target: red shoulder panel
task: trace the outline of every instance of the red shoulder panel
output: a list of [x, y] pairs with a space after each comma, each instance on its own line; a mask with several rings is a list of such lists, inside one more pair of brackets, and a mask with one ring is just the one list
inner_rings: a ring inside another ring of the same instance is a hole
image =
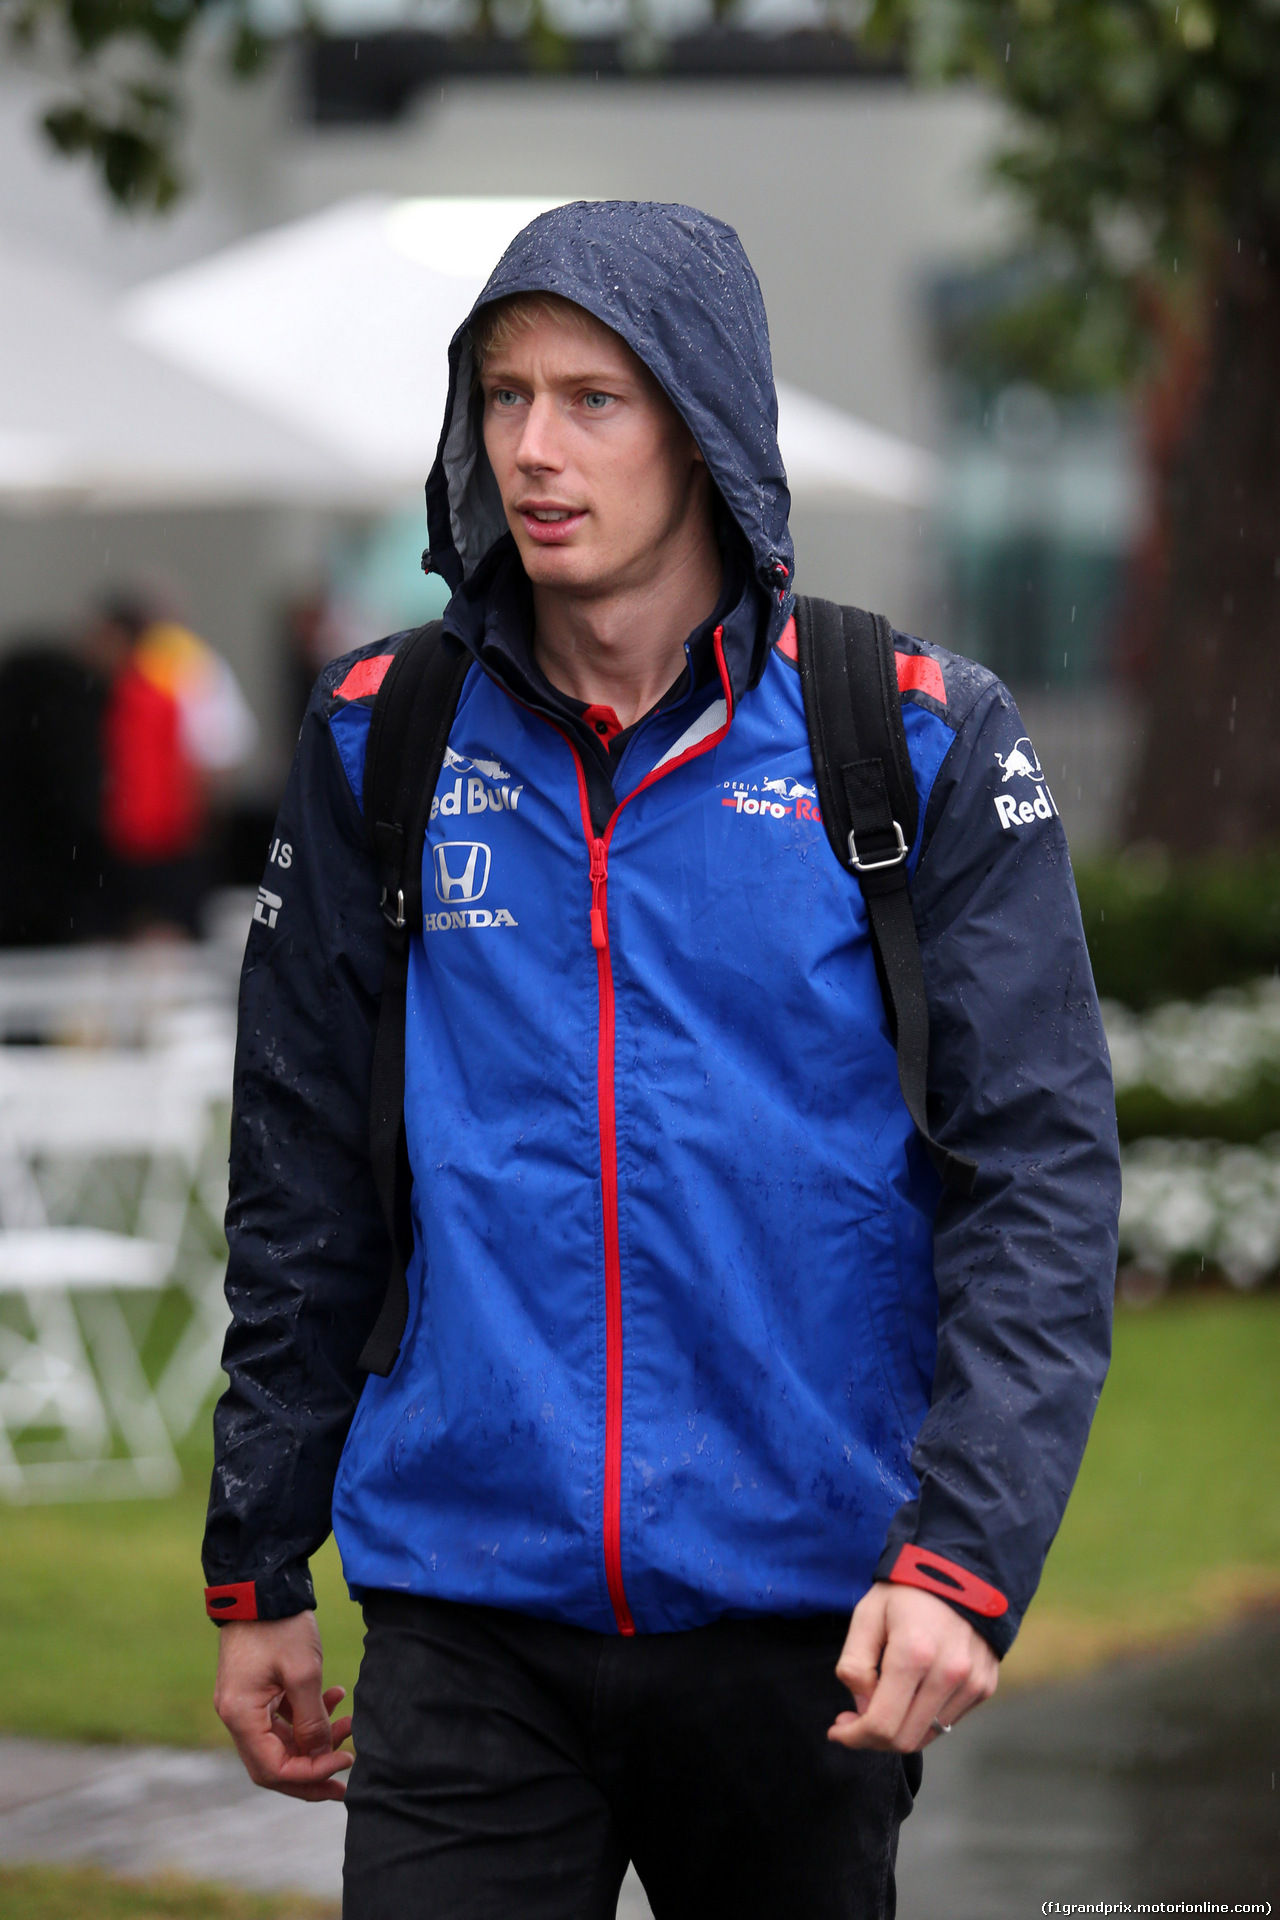
[[1008, 1611], [1008, 1601], [1000, 1591], [960, 1566], [942, 1556], [908, 1543], [903, 1545], [888, 1577], [891, 1582], [911, 1585], [958, 1603], [976, 1613], [995, 1619]]
[[376, 694], [392, 662], [393, 655], [372, 656], [357, 663], [350, 670], [335, 691], [335, 698], [351, 701]]
[[213, 1620], [256, 1620], [258, 1616], [255, 1581], [249, 1581], [205, 1588], [206, 1611]]
[[945, 705], [947, 701], [945, 683], [938, 662], [926, 656], [895, 653], [898, 683], [900, 694], [914, 689], [921, 691]]
[[[919, 690], [927, 694], [942, 704], [946, 705], [946, 691], [942, 672], [936, 661], [926, 656], [895, 653], [899, 691]], [[793, 617], [788, 622], [776, 644], [777, 650], [793, 663], [798, 663], [798, 646], [795, 622]]]

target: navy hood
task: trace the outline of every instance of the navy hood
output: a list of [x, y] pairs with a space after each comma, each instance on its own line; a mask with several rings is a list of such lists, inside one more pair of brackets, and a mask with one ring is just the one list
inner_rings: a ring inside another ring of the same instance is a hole
[[570, 299], [616, 332], [655, 376], [689, 427], [728, 509], [750, 548], [757, 579], [772, 601], [774, 638], [790, 611], [793, 552], [788, 525], [790, 498], [777, 439], [777, 408], [766, 314], [758, 281], [734, 229], [686, 205], [643, 202], [575, 202], [538, 216], [512, 241], [450, 346], [448, 399], [437, 456], [426, 486], [431, 568], [456, 590], [508, 530], [499, 492], [481, 443], [479, 415], [472, 399], [473, 371], [470, 328], [480, 308], [515, 293], [548, 292]]

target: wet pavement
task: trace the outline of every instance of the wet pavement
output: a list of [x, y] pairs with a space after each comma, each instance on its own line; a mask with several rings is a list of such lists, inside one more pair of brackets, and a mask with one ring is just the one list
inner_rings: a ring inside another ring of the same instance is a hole
[[[345, 1812], [338, 1803], [307, 1804], [256, 1789], [232, 1752], [191, 1752], [159, 1748], [85, 1747], [0, 1736], [0, 1860], [100, 1865], [121, 1875], [142, 1877], [166, 1872], [259, 1891], [294, 1890], [340, 1901]], [[618, 1920], [652, 1920], [638, 1880], [630, 1874], [619, 1904]]]
[[234, 1753], [72, 1746], [5, 1738], [0, 1739], [0, 1860], [98, 1864], [123, 1875], [144, 1876], [165, 1871], [262, 1890], [288, 1889], [339, 1898], [345, 1817], [339, 1804], [308, 1805], [254, 1789]]
[[899, 1910], [905, 1920], [1022, 1920], [1050, 1901], [1267, 1901], [1280, 1906], [1280, 1615], [1269, 1613], [1169, 1655], [1114, 1665], [1070, 1686], [1030, 1690], [982, 1708], [951, 1737], [930, 1747], [919, 1806], [903, 1830], [899, 1864]]
[[[1280, 1909], [1280, 1614], [1272, 1612], [1170, 1655], [1112, 1666], [1082, 1682], [998, 1699], [929, 1751], [921, 1800], [904, 1830], [898, 1869], [901, 1920], [1027, 1920], [1048, 1901], [1270, 1901]], [[263, 1890], [289, 1888], [339, 1898], [344, 1816], [339, 1806], [306, 1806], [255, 1790], [230, 1753], [186, 1753], [155, 1749], [82, 1748], [0, 1737], [0, 1860], [93, 1861], [128, 1875], [168, 1870]], [[618, 1920], [647, 1920], [649, 1910], [637, 1881], [629, 1875]]]

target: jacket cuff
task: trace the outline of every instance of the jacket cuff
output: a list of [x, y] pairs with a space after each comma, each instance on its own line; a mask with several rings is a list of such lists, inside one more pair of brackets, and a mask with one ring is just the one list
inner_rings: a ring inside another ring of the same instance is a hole
[[1011, 1617], [1008, 1599], [999, 1589], [953, 1559], [912, 1543], [888, 1545], [874, 1573], [877, 1580], [913, 1586], [945, 1600], [985, 1638], [1001, 1658], [1014, 1641], [1018, 1623]]
[[305, 1564], [286, 1568], [248, 1580], [209, 1585], [205, 1589], [206, 1612], [218, 1624], [240, 1620], [266, 1620], [289, 1617], [315, 1608], [314, 1588], [307, 1568]]

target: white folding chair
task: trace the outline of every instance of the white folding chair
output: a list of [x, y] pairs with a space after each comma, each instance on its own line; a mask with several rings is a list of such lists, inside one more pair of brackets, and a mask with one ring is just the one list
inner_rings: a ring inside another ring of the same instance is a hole
[[196, 944], [162, 941], [0, 951], [0, 1039], [41, 1039], [80, 1045], [132, 1047], [154, 1043], [156, 1022], [175, 1010], [233, 1009], [238, 976], [255, 895], [249, 890], [225, 890], [214, 898], [212, 938]]
[[[116, 1296], [121, 1291], [162, 1287], [172, 1262], [168, 1248], [137, 1238], [91, 1228], [41, 1228], [0, 1231], [0, 1293], [21, 1296], [33, 1331], [29, 1336], [0, 1324], [0, 1490], [12, 1499], [171, 1492], [181, 1476], [166, 1424], [140, 1360], [133, 1332]], [[21, 1458], [14, 1441], [35, 1432], [46, 1436], [24, 1446]]]
[[[64, 1047], [0, 1049], [0, 1294], [21, 1301], [27, 1325], [0, 1324], [0, 1490], [14, 1499], [161, 1491], [175, 1484], [178, 1471], [172, 1443], [189, 1429], [217, 1376], [226, 1315], [221, 1286], [222, 1262], [213, 1249], [225, 1183], [225, 1134], [219, 1149], [215, 1117], [229, 1096], [231, 1037], [226, 1013], [193, 1011], [172, 1022], [167, 1045], [131, 1051]], [[190, 1305], [188, 1321], [154, 1385], [147, 1380], [140, 1352], [166, 1283], [180, 1284]], [[87, 1194], [116, 1214], [111, 1228], [83, 1225]], [[203, 1204], [207, 1243], [203, 1254], [184, 1244], [184, 1233]], [[152, 1293], [151, 1309], [123, 1310], [122, 1294]], [[135, 1188], [109, 1174], [122, 1166], [134, 1172]]]

